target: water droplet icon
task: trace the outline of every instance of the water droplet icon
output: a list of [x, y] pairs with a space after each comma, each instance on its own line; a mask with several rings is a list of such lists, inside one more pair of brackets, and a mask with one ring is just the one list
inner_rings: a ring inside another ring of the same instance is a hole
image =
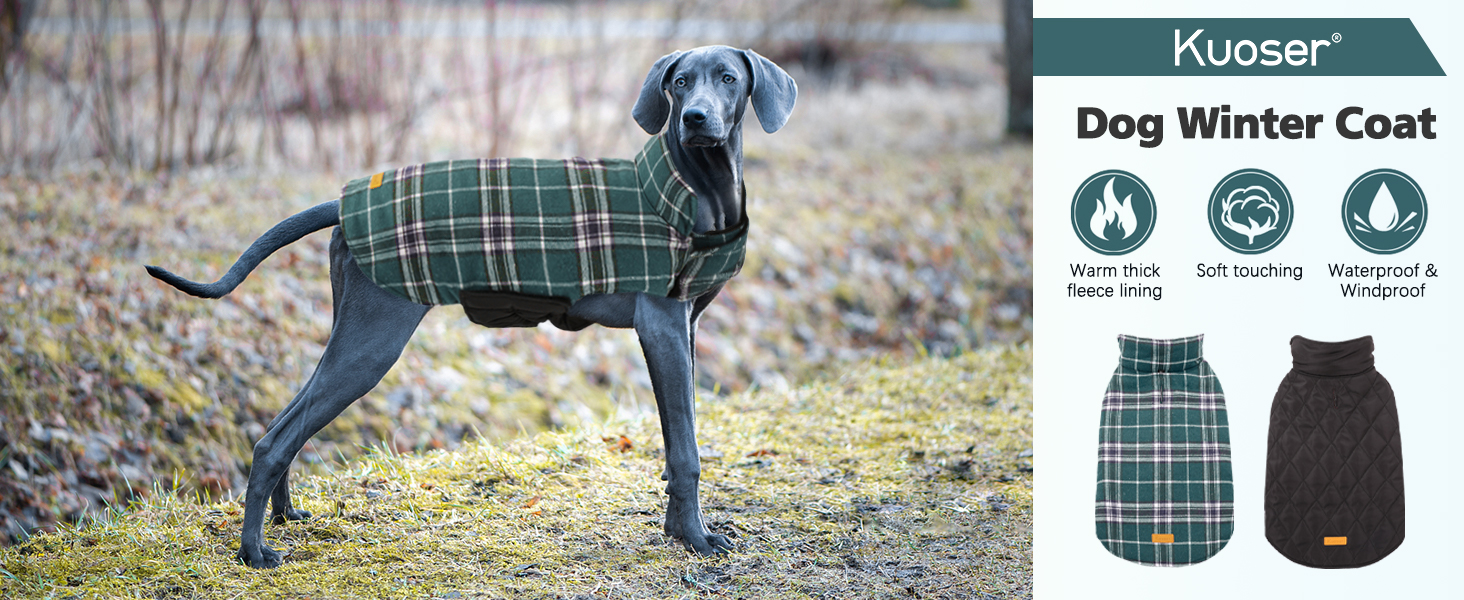
[[1423, 232], [1427, 219], [1427, 204], [1422, 190], [1414, 180], [1403, 173], [1392, 169], [1378, 169], [1364, 174], [1352, 183], [1343, 199], [1343, 218], [1347, 233], [1358, 246], [1375, 254], [1394, 254], [1411, 246]]
[[1380, 186], [1370, 206], [1368, 218], [1369, 224], [1376, 230], [1382, 232], [1388, 232], [1398, 225], [1398, 210], [1396, 202], [1385, 181]]

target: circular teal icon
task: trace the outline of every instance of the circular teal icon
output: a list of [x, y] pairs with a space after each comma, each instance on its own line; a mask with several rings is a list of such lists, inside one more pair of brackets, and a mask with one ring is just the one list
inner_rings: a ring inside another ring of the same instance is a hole
[[1078, 189], [1073, 198], [1071, 213], [1072, 225], [1079, 238], [1091, 249], [1104, 255], [1120, 255], [1129, 253], [1141, 246], [1149, 237], [1155, 224], [1156, 210], [1153, 194], [1145, 183], [1135, 175], [1121, 170], [1106, 170], [1089, 177]]
[[1285, 185], [1274, 175], [1259, 169], [1242, 169], [1229, 174], [1216, 185], [1210, 198], [1208, 212], [1210, 227], [1216, 238], [1225, 246], [1236, 252], [1244, 254], [1259, 254], [1274, 248], [1287, 236], [1293, 220], [1293, 201]]
[[1427, 208], [1424, 194], [1416, 182], [1406, 174], [1392, 169], [1377, 169], [1364, 174], [1352, 183], [1345, 195], [1342, 209], [1345, 228], [1352, 240], [1363, 249], [1376, 254], [1393, 254], [1408, 248], [1422, 235], [1427, 219]]

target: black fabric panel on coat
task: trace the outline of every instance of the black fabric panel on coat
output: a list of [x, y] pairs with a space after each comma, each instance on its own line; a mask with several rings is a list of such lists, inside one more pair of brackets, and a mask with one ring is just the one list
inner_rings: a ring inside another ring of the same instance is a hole
[[591, 325], [590, 321], [572, 317], [567, 314], [572, 304], [567, 298], [546, 296], [507, 291], [485, 291], [465, 290], [460, 293], [461, 302], [464, 312], [472, 322], [487, 327], [534, 327], [545, 321], [549, 321], [558, 328], [567, 331], [579, 331]]

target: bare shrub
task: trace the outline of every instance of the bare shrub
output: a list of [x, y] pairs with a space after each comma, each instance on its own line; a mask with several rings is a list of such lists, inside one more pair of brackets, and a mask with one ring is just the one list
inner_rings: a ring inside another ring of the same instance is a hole
[[7, 1], [0, 12], [2, 68], [0, 78], [0, 151], [0, 172], [46, 171], [95, 159], [116, 168], [160, 171], [233, 159], [260, 165], [324, 166], [357, 165], [400, 155], [411, 132], [438, 93], [403, 75], [423, 70], [425, 40], [402, 24], [431, 18], [438, 7], [415, 9], [408, 16], [401, 0], [313, 3], [296, 0], [219, 0], [212, 2], [145, 0], [71, 0], [48, 5], [39, 15], [42, 31], [21, 37], [17, 5]]

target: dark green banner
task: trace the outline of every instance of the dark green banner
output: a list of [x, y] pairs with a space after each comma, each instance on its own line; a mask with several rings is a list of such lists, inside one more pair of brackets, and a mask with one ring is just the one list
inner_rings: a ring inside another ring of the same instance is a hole
[[1034, 20], [1034, 75], [1041, 76], [1439, 76], [1446, 75], [1410, 19], [1346, 18], [1257, 19], [1220, 18], [1208, 19], [1104, 19], [1040, 18]]

